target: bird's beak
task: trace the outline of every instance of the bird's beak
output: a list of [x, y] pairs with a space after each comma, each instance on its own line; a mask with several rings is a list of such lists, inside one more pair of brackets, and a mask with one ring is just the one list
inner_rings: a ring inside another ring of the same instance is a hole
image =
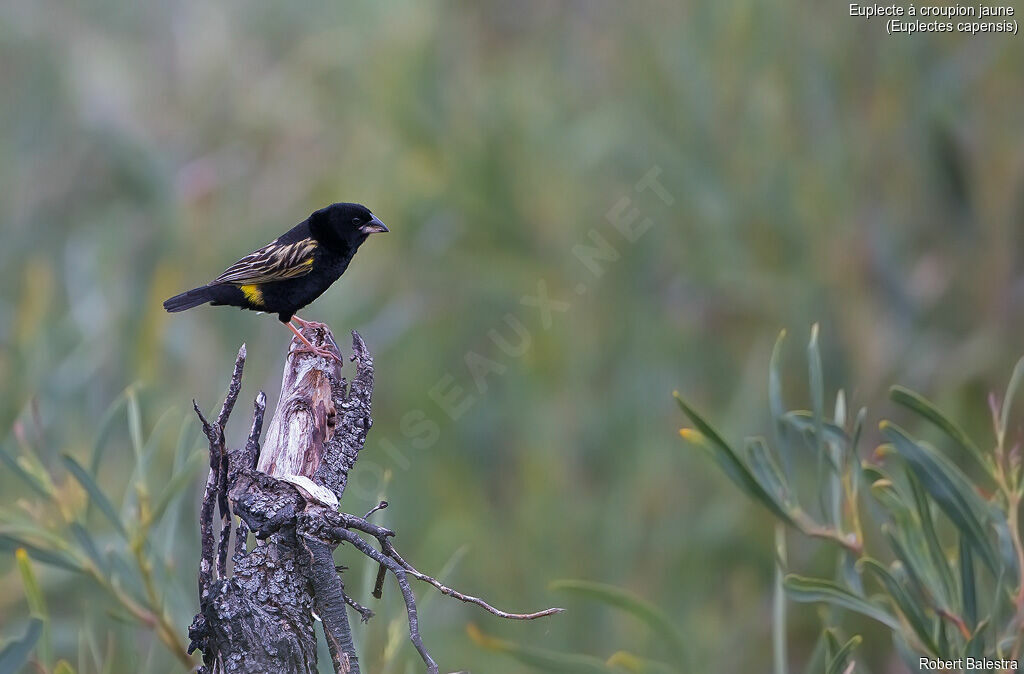
[[360, 231], [365, 234], [369, 234], [389, 231], [388, 227], [382, 222], [374, 216], [371, 220], [360, 227]]

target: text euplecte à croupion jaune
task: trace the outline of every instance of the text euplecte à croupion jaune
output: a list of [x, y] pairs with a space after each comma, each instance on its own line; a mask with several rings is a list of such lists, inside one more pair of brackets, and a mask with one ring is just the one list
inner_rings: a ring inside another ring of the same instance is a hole
[[1008, 33], [1016, 35], [1018, 31], [1015, 7], [1009, 5], [957, 4], [939, 6], [911, 4], [892, 5], [849, 3], [850, 16], [868, 20], [876, 18], [885, 19], [887, 33], [953, 32], [974, 34], [985, 33]]

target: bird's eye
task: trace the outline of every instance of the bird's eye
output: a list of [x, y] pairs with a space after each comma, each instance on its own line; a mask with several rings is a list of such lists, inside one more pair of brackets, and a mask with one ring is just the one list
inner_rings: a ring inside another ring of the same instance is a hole
[[361, 220], [359, 217], [355, 217], [352, 219], [352, 223], [357, 226], [361, 224]]

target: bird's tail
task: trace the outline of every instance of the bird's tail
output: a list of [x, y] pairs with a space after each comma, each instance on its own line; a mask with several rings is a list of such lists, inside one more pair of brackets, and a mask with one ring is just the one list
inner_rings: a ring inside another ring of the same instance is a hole
[[185, 292], [170, 298], [164, 301], [163, 305], [166, 311], [173, 313], [183, 311], [208, 302], [212, 301], [214, 298], [212, 290], [209, 286], [202, 286]]

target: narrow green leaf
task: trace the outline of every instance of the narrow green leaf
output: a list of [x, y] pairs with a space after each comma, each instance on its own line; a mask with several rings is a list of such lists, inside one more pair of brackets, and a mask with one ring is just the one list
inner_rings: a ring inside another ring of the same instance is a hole
[[930, 604], [949, 611], [951, 604], [943, 595], [944, 589], [936, 586], [938, 581], [932, 571], [924, 544], [919, 536], [915, 536], [917, 529], [900, 529], [899, 536], [891, 525], [885, 524], [882, 528], [883, 534], [888, 542], [896, 558], [902, 565], [908, 580], [909, 591], [916, 605]]
[[862, 637], [856, 635], [836, 650], [826, 668], [826, 674], [844, 674], [848, 665], [851, 656], [854, 649], [859, 646], [862, 641]]
[[950, 420], [928, 400], [919, 394], [903, 387], [895, 386], [890, 389], [890, 398], [895, 402], [904, 406], [920, 415], [942, 431], [970, 455], [986, 472], [990, 478], [994, 479], [994, 468], [991, 461], [966, 434], [959, 426]]
[[30, 612], [33, 616], [41, 619], [45, 622], [49, 617], [45, 602], [45, 598], [34, 573], [28, 552], [25, 548], [18, 548], [15, 554]]
[[895, 484], [889, 477], [874, 480], [871, 486], [871, 493], [884, 507], [895, 521], [902, 526], [914, 526], [912, 515], [903, 495]]
[[1006, 430], [1009, 426], [1009, 419], [1015, 396], [1019, 387], [1022, 377], [1024, 377], [1024, 358], [1020, 358], [1015, 365], [1003, 401], [1000, 418], [999, 441], [999, 445], [1003, 446]]
[[932, 631], [934, 624], [934, 620], [929, 620], [917, 602], [913, 600], [905, 588], [893, 575], [888, 569], [874, 559], [864, 557], [857, 563], [861, 568], [865, 568], [873, 572], [883, 584], [887, 592], [908, 622], [922, 644], [932, 655], [939, 655], [940, 650], [933, 640]]
[[[786, 413], [783, 417], [783, 421], [801, 432], [812, 435], [817, 432], [818, 422], [814, 417], [813, 412], [802, 410], [795, 410]], [[832, 422], [822, 420], [821, 425], [824, 441], [848, 447], [851, 443], [850, 438], [844, 429]]]
[[92, 456], [90, 464], [90, 471], [94, 476], [97, 475], [103, 454], [107, 446], [107, 442], [115, 420], [122, 406], [126, 403], [129, 387], [119, 395], [103, 414], [93, 446]]
[[625, 651], [618, 651], [611, 656], [606, 663], [607, 666], [623, 669], [632, 674], [678, 674], [681, 670], [677, 667], [673, 667], [667, 664], [640, 657]]
[[856, 564], [857, 558], [843, 550], [840, 561], [840, 567], [837, 579], [841, 578], [847, 588], [854, 594], [860, 596], [864, 596], [863, 580], [857, 569]]
[[[848, 446], [848, 441], [828, 442], [824, 429], [825, 421], [824, 417], [825, 397], [824, 377], [819, 342], [819, 326], [816, 322], [812, 327], [808, 348], [809, 383], [814, 421], [814, 433], [817, 454], [826, 456], [833, 470], [825, 478], [825, 482], [820, 485], [819, 492], [827, 522], [833, 529], [840, 530], [842, 523], [842, 500], [841, 467], [844, 462], [844, 453]], [[828, 499], [827, 508], [824, 500]]]
[[28, 659], [43, 631], [43, 621], [37, 618], [30, 619], [29, 625], [23, 637], [10, 643], [0, 651], [0, 674], [18, 674]]
[[208, 466], [208, 459], [205, 454], [197, 452], [188, 459], [182, 469], [173, 476], [167, 484], [153, 508], [151, 518], [153, 522], [159, 522], [164, 512], [169, 506], [173, 500], [183, 489], [191, 484], [199, 471]]
[[824, 630], [818, 638], [805, 667], [804, 674], [821, 674], [827, 664], [826, 654], [827, 646], [825, 633], [829, 630]]
[[85, 554], [93, 564], [97, 571], [109, 577], [110, 573], [109, 565], [105, 562], [89, 532], [79, 522], [72, 522], [69, 527], [72, 534]]
[[944, 597], [948, 606], [955, 593], [955, 583], [953, 570], [950, 566], [949, 560], [943, 550], [936, 531], [932, 511], [925, 492], [918, 478], [912, 472], [907, 474], [920, 525], [920, 531], [925, 541], [931, 561], [931, 565], [935, 570], [941, 583]]
[[127, 539], [127, 532], [125, 527], [113, 506], [99, 487], [93, 478], [74, 458], [67, 454], [62, 454], [62, 460], [65, 466], [86, 491], [91, 499], [99, 508], [107, 518], [123, 536]]
[[116, 579], [125, 589], [131, 593], [138, 593], [143, 590], [134, 563], [128, 560], [125, 555], [120, 552], [116, 549], [108, 549], [105, 556], [106, 562], [104, 567], [109, 570], [110, 576]]
[[974, 547], [993, 575], [998, 575], [1000, 565], [986, 534], [981, 519], [987, 512], [987, 508], [975, 491], [973, 486], [958, 468], [938, 452], [910, 438], [905, 431], [890, 423], [884, 421], [881, 427], [883, 436], [890, 441], [895, 449], [911, 467], [931, 497]]
[[846, 424], [847, 409], [845, 393], [843, 389], [839, 389], [837, 392], [834, 408], [833, 420], [835, 424], [841, 428], [844, 428]]
[[603, 661], [586, 655], [564, 654], [533, 647], [522, 646], [516, 643], [496, 638], [485, 634], [471, 623], [467, 628], [467, 633], [477, 645], [489, 651], [507, 654], [521, 663], [545, 672], [554, 672], [560, 674], [607, 674], [612, 671]]
[[852, 435], [848, 446], [849, 450], [848, 452], [852, 484], [852, 490], [854, 494], [859, 494], [861, 473], [859, 469], [859, 446], [860, 440], [867, 415], [867, 409], [863, 406], [858, 412], [854, 424]]
[[902, 633], [894, 633], [893, 640], [897, 652], [900, 658], [909, 672], [916, 672], [920, 673], [920, 650], [910, 646]]
[[200, 427], [195, 421], [192, 415], [186, 413], [183, 417], [180, 429], [174, 457], [174, 467], [175, 472], [180, 471], [186, 460], [191, 456], [197, 445], [200, 431]]
[[1006, 515], [998, 505], [992, 503], [989, 512], [992, 523], [997, 535], [998, 548], [1005, 572], [1000, 582], [1004, 582], [1009, 586], [1017, 586], [1020, 570], [1018, 566], [1018, 561]]
[[116, 640], [112, 631], [108, 633], [102, 674], [114, 674], [114, 668], [115, 658], [114, 656], [116, 644]]
[[[905, 568], [915, 594], [914, 600], [919, 603], [927, 603], [946, 610], [951, 610], [955, 589], [948, 561], [943, 558], [941, 549], [931, 550], [925, 533], [926, 525], [922, 522], [920, 506], [924, 508], [923, 513], [930, 518], [927, 502], [911, 505], [915, 498], [926, 499], [924, 493], [912, 473], [906, 473], [913, 493], [910, 497], [904, 490], [891, 483], [889, 479], [878, 480], [872, 487], [872, 493], [886, 506], [896, 527], [887, 524], [883, 525], [882, 530], [892, 549]], [[934, 545], [939, 546], [936, 538]]]
[[140, 452], [140, 459], [136, 469], [136, 474], [140, 480], [144, 480], [148, 473], [148, 468], [153, 455], [160, 446], [160, 441], [166, 433], [168, 424], [179, 412], [173, 407], [166, 411], [161, 415], [142, 448]]
[[838, 637], [834, 629], [830, 628], [826, 628], [824, 631], [825, 655], [827, 661], [831, 662], [835, 655], [841, 648]]
[[810, 393], [812, 404], [812, 409], [819, 452], [824, 452], [824, 435], [823, 431], [824, 413], [824, 382], [819, 344], [818, 340], [819, 328], [818, 324], [813, 324], [811, 331], [811, 336], [807, 347]]
[[862, 477], [867, 484], [871, 485], [880, 480], [886, 480], [891, 482], [890, 476], [883, 471], [879, 466], [864, 462], [861, 465]]
[[137, 619], [130, 613], [126, 610], [118, 606], [106, 608], [105, 615], [111, 620], [122, 625], [134, 627], [138, 625]]
[[786, 634], [787, 636], [786, 601], [784, 584], [785, 570], [787, 562], [786, 531], [783, 524], [775, 523], [775, 566], [773, 590], [773, 618], [771, 628], [772, 633], [773, 669], [773, 674], [785, 674], [789, 673]]
[[21, 576], [23, 588], [29, 607], [31, 617], [37, 618], [43, 622], [43, 630], [41, 639], [38, 644], [38, 657], [44, 668], [48, 668], [52, 660], [52, 641], [49, 616], [43, 592], [38, 582], [28, 554], [25, 548], [19, 548], [16, 552], [17, 565]]
[[677, 662], [681, 663], [686, 662], [688, 657], [684, 639], [666, 613], [650, 602], [627, 590], [614, 586], [590, 581], [569, 579], [554, 581], [549, 584], [549, 590], [566, 592], [591, 599], [622, 610], [641, 620], [655, 633], [664, 639]]
[[790, 474], [794, 461], [791, 438], [787, 434], [788, 429], [784, 421], [785, 407], [780, 370], [780, 365], [782, 354], [782, 347], [787, 333], [783, 329], [779, 334], [773, 347], [769, 365], [769, 379], [768, 384], [769, 408], [772, 419], [773, 432], [772, 436], [780, 455], [785, 474]]
[[798, 507], [793, 493], [781, 469], [769, 450], [763, 438], [749, 438], [745, 444], [747, 464], [752, 474], [762, 488], [772, 499], [779, 509], [789, 512]]
[[53, 496], [49, 491], [46, 484], [30, 472], [24, 469], [18, 462], [13, 455], [9, 454], [7, 450], [0, 446], [0, 460], [20, 479], [40, 495], [49, 499]]
[[961, 537], [959, 546], [960, 564], [962, 612], [964, 621], [970, 629], [974, 629], [978, 619], [977, 606], [977, 594], [974, 564], [970, 546], [966, 544], [965, 540]]
[[795, 527], [800, 528], [791, 515], [779, 507], [778, 503], [762, 488], [749, 469], [732, 448], [706, 421], [682, 400], [678, 393], [673, 394], [683, 412], [688, 416], [698, 432], [694, 433], [691, 429], [684, 429], [680, 431], [683, 438], [708, 453], [711, 457], [734, 483], [750, 496], [764, 505], [778, 517]]
[[965, 655], [976, 659], [981, 657], [986, 652], [985, 645], [985, 631], [990, 621], [988, 617], [979, 622], [970, 639], [967, 643], [964, 650]]
[[953, 649], [948, 635], [952, 631], [958, 632], [960, 630], [955, 630], [951, 629], [946, 621], [942, 620], [938, 620], [936, 625], [937, 631], [935, 638], [936, 645], [938, 649], [938, 653], [944, 657], [953, 655]]
[[768, 387], [770, 411], [776, 425], [780, 424], [785, 413], [780, 372], [781, 349], [786, 336], [786, 331], [782, 330], [779, 335], [772, 350], [769, 366], [769, 383]]
[[785, 587], [790, 597], [795, 601], [803, 603], [821, 602], [848, 609], [866, 616], [884, 624], [895, 631], [900, 631], [900, 623], [896, 617], [865, 599], [852, 594], [847, 590], [830, 581], [819, 579], [803, 577], [791, 574], [785, 578]]
[[140, 408], [137, 395], [134, 386], [127, 391], [127, 411], [129, 430], [132, 446], [137, 463], [141, 463], [144, 444]]
[[19, 548], [24, 548], [35, 561], [52, 566], [75, 572], [81, 572], [81, 568], [76, 561], [63, 551], [45, 549], [33, 544], [22, 538], [11, 534], [0, 534], [0, 551], [5, 551], [13, 553]]

